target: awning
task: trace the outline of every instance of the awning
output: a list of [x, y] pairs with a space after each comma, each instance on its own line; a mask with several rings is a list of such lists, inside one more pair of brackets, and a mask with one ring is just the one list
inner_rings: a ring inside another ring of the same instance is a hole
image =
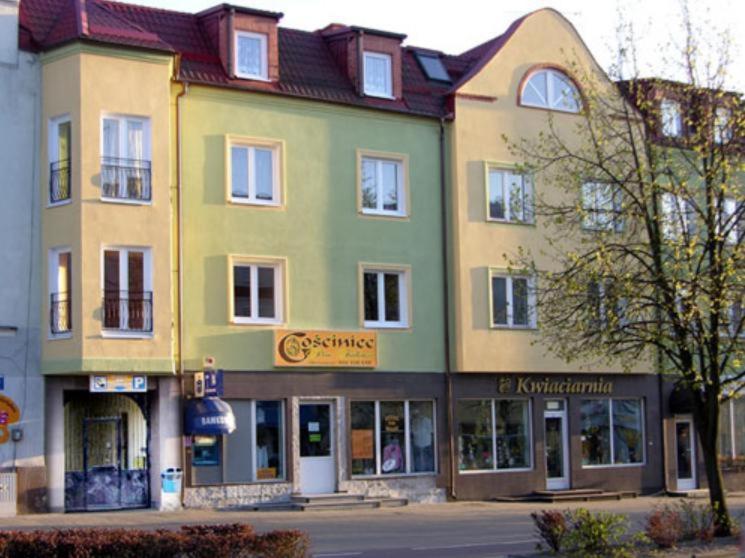
[[670, 412], [673, 414], [689, 414], [693, 411], [694, 403], [693, 395], [689, 388], [676, 387], [670, 394], [669, 401]]
[[232, 409], [229, 404], [217, 397], [193, 398], [187, 401], [184, 420], [184, 434], [189, 435], [220, 435], [229, 434], [235, 430], [236, 426], [235, 418]]

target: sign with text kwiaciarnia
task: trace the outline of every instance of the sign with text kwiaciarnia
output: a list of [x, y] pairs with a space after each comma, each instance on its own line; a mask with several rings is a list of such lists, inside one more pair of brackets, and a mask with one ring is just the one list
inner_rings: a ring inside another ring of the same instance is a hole
[[278, 367], [311, 367], [372, 368], [377, 367], [378, 340], [376, 332], [351, 332], [307, 330], [275, 330], [274, 337], [274, 365]]

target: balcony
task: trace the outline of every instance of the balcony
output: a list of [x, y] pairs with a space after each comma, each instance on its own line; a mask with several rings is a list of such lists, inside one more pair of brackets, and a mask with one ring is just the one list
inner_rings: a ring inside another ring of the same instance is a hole
[[71, 299], [69, 293], [53, 293], [50, 297], [50, 330], [52, 335], [62, 335], [70, 333], [72, 329]]
[[50, 203], [53, 204], [62, 202], [70, 199], [71, 195], [70, 160], [64, 159], [50, 164], [50, 181], [49, 185], [50, 191]]
[[101, 168], [102, 197], [106, 199], [137, 202], [149, 202], [151, 198], [151, 162], [142, 160], [107, 157], [103, 157]]
[[104, 295], [103, 304], [103, 327], [105, 331], [114, 332], [144, 334], [153, 333], [153, 292], [106, 291]]

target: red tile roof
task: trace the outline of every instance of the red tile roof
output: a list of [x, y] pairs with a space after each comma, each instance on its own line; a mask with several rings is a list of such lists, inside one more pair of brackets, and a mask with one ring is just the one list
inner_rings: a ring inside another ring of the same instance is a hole
[[[215, 48], [200, 22], [200, 15], [105, 0], [20, 0], [20, 44], [25, 50], [44, 51], [78, 40], [181, 54], [178, 79], [190, 82], [248, 90], [268, 92], [317, 100], [436, 117], [447, 116], [447, 97], [483, 67], [515, 31], [524, 18], [514, 22], [504, 34], [458, 56], [440, 54], [443, 64], [453, 80], [452, 85], [428, 80], [415, 58], [416, 47], [402, 47], [403, 98], [398, 100], [377, 99], [358, 95], [346, 74], [337, 64], [320, 32], [310, 32], [279, 27], [280, 78], [275, 84], [231, 78], [225, 71]], [[281, 14], [266, 12], [267, 16], [278, 18]]]

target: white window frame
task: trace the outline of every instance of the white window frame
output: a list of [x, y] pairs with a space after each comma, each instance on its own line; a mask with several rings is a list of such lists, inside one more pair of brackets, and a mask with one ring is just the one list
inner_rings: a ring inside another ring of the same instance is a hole
[[[363, 56], [363, 84], [364, 94], [368, 96], [377, 97], [387, 99], [394, 99], [393, 94], [393, 77], [392, 73], [393, 67], [393, 60], [390, 54], [368, 51], [364, 51]], [[368, 59], [374, 59], [386, 62], [386, 78], [385, 89], [381, 91], [372, 89], [367, 77], [367, 71]]]
[[[226, 184], [228, 200], [232, 203], [245, 205], [278, 207], [282, 205], [281, 169], [282, 159], [282, 142], [242, 139], [228, 137], [227, 146]], [[272, 200], [267, 200], [256, 198], [256, 175], [255, 154], [257, 149], [272, 151]], [[246, 197], [233, 195], [233, 179], [232, 175], [233, 165], [232, 153], [234, 148], [247, 149], [247, 165], [248, 189]]]
[[692, 203], [681, 196], [669, 192], [662, 194], [661, 198], [662, 212], [664, 220], [663, 225], [663, 230], [664, 238], [668, 240], [677, 240], [683, 238], [684, 234], [691, 235], [695, 233], [695, 210]]
[[[437, 408], [436, 401], [432, 399], [380, 399], [376, 400], [360, 398], [351, 401], [349, 410], [351, 415], [351, 408], [354, 403], [374, 403], [374, 425], [375, 471], [373, 475], [351, 475], [352, 479], [391, 478], [406, 476], [432, 476], [438, 474], [438, 461]], [[380, 414], [380, 402], [387, 403], [391, 402], [398, 403], [404, 402], [404, 426], [405, 446], [404, 451], [406, 472], [389, 474], [382, 473], [382, 458], [383, 450], [381, 441]], [[433, 457], [434, 471], [411, 471], [412, 465], [412, 457], [410, 434], [410, 404], [412, 403], [425, 402], [432, 404], [433, 438]], [[351, 450], [351, 439], [350, 441], [350, 452]]]
[[[283, 260], [273, 259], [259, 259], [235, 257], [230, 259], [229, 270], [229, 317], [231, 323], [239, 325], [279, 325], [284, 323], [285, 296], [284, 291], [285, 266]], [[234, 267], [250, 267], [251, 297], [251, 317], [235, 315]], [[275, 318], [258, 317], [259, 302], [258, 281], [258, 267], [274, 269], [274, 298]]]
[[[566, 73], [554, 68], [544, 68], [530, 72], [526, 78], [523, 86], [520, 92], [520, 105], [529, 107], [547, 109], [572, 114], [579, 114], [582, 110], [582, 102], [579, 90], [574, 82]], [[571, 84], [574, 94], [576, 94], [577, 110], [569, 110], [558, 105], [552, 104], [555, 97], [554, 84], [554, 80], [556, 75], [560, 76], [565, 79]], [[525, 102], [524, 95], [525, 90], [529, 85], [539, 96], [544, 97], [544, 93], [537, 90], [537, 88], [530, 83], [533, 78], [542, 73], [546, 73], [546, 93], [545, 104]]]
[[[268, 36], [265, 34], [246, 31], [234, 31], [234, 58], [235, 76], [243, 79], [247, 79], [263, 81], [269, 81], [268, 76]], [[239, 60], [239, 43], [241, 38], [258, 39], [260, 42], [260, 54], [261, 58], [260, 63], [261, 70], [259, 74], [244, 73], [240, 71]]]
[[[128, 130], [129, 122], [138, 122], [142, 124], [143, 144], [142, 162], [152, 162], [151, 149], [151, 121], [149, 117], [105, 112], [101, 114], [100, 123], [100, 166], [107, 157], [118, 159], [130, 159], [128, 155], [129, 146], [128, 139]], [[117, 155], [105, 154], [105, 147], [104, 124], [105, 120], [114, 120], [118, 122], [118, 151]], [[101, 184], [101, 201], [129, 205], [152, 205], [152, 171], [151, 169], [151, 193], [150, 200], [144, 200], [130, 199], [125, 196], [117, 197], [104, 196], [103, 184]], [[120, 190], [126, 188], [126, 184], [123, 180], [119, 186]]]
[[[152, 248], [139, 246], [104, 245], [101, 249], [100, 257], [101, 265], [100, 279], [101, 285], [102, 300], [105, 299], [105, 251], [119, 251], [119, 292], [128, 292], [128, 256], [130, 252], [139, 252], [143, 254], [143, 292], [153, 292], [153, 279]], [[151, 332], [143, 331], [133, 331], [122, 327], [128, 319], [126, 312], [120, 312], [120, 329], [105, 329], [103, 318], [101, 322], [101, 336], [108, 338], [152, 338], [154, 334], [154, 325]], [[155, 323], [155, 308], [154, 301], [151, 301], [151, 322]]]
[[[408, 211], [408, 161], [406, 156], [397, 156], [393, 154], [379, 154], [361, 151], [358, 155], [358, 167], [359, 176], [358, 185], [359, 211], [366, 215], [396, 217], [408, 217]], [[388, 210], [384, 209], [383, 183], [382, 178], [382, 168], [385, 163], [397, 165], [397, 190], [398, 210]], [[363, 198], [363, 176], [362, 169], [365, 162], [371, 162], [375, 164], [375, 181], [377, 202], [375, 208], [364, 207]]]
[[[607, 183], [595, 181], [589, 181], [583, 183], [581, 187], [581, 204], [583, 213], [581, 221], [581, 226], [584, 231], [602, 231], [620, 233], [624, 231], [625, 225], [621, 212], [623, 202], [621, 198], [622, 192], [614, 185]], [[610, 188], [612, 193], [611, 198], [611, 208], [601, 207], [598, 201], [599, 190], [604, 187]], [[608, 220], [605, 224], [598, 224], [602, 215]], [[588, 196], [590, 187], [592, 190], [592, 200]]]
[[[486, 211], [487, 221], [502, 223], [527, 224], [531, 225], [535, 223], [535, 207], [534, 180], [532, 174], [514, 172], [514, 169], [487, 165], [486, 180]], [[492, 188], [491, 180], [492, 174], [502, 174], [502, 196], [505, 206], [505, 218], [492, 217], [490, 207]], [[522, 219], [512, 215], [511, 194], [511, 189], [508, 184], [509, 178], [514, 176], [519, 177], [522, 182], [523, 202], [521, 206], [522, 212]], [[525, 204], [526, 192], [529, 200], [529, 207]]]
[[[48, 143], [47, 141], [48, 151], [47, 155], [48, 163], [48, 169], [51, 169], [51, 164], [58, 162], [56, 155], [59, 150], [57, 129], [60, 124], [70, 123], [71, 131], [70, 143], [72, 143], [72, 130], [71, 117], [68, 113], [56, 117], [50, 118], [48, 124]], [[72, 195], [67, 199], [61, 200], [57, 202], [52, 202], [49, 198], [51, 194], [47, 193], [47, 206], [51, 207], [69, 204], [72, 202]], [[72, 170], [72, 157], [69, 163]], [[70, 150], [72, 154], [72, 145], [70, 145]], [[72, 180], [72, 175], [69, 179]], [[69, 186], [72, 188], [72, 184]]]
[[[363, 327], [373, 329], [405, 329], [410, 327], [410, 274], [410, 269], [403, 267], [392, 267], [369, 265], [362, 265], [360, 276], [360, 308]], [[385, 282], [383, 278], [385, 274], [393, 274], [398, 276], [399, 296], [399, 321], [385, 321]], [[365, 320], [364, 311], [364, 291], [365, 287], [364, 276], [368, 273], [373, 273], [377, 275], [378, 313], [378, 321]]]
[[[47, 301], [51, 306], [51, 295], [56, 294], [60, 294], [59, 285], [59, 255], [66, 253], [69, 254], [70, 268], [73, 264], [72, 255], [72, 249], [68, 246], [61, 246], [50, 248], [48, 252], [48, 294]], [[51, 324], [48, 324], [48, 340], [72, 338], [72, 329], [67, 332], [54, 334], [51, 330]], [[69, 285], [68, 295], [72, 301], [72, 285]], [[74, 270], [70, 269], [71, 277]], [[70, 311], [73, 310], [71, 305]]]
[[663, 99], [660, 104], [661, 131], [665, 137], [674, 138], [682, 136], [682, 115], [680, 103], [671, 99]]
[[[535, 286], [535, 277], [527, 274], [518, 274], [512, 275], [502, 270], [496, 269], [490, 269], [488, 277], [489, 307], [489, 311], [490, 329], [497, 329], [532, 330], [537, 329], [537, 316]], [[514, 278], [523, 279], [527, 279], [528, 297], [527, 303], [528, 307], [528, 325], [513, 324], [514, 317], [513, 312], [513, 288], [512, 281]], [[507, 324], [497, 324], [494, 320], [494, 296], [492, 284], [494, 278], [498, 278], [505, 279], [506, 286]]]
[[[492, 473], [506, 474], [532, 471], [535, 467], [534, 448], [533, 417], [533, 401], [531, 398], [519, 397], [506, 397], [490, 398], [487, 397], [483, 398], [465, 398], [459, 399], [455, 402], [462, 400], [481, 401], [488, 400], [491, 405], [491, 422], [492, 430], [491, 434], [492, 442], [492, 468], [484, 469], [475, 469], [461, 470], [458, 465], [457, 473], [461, 475]], [[498, 468], [497, 461], [496, 402], [501, 400], [527, 402], [528, 414], [528, 422], [527, 429], [529, 444], [529, 459], [530, 463], [528, 467], [514, 468]], [[456, 419], [456, 428], [459, 423]]]
[[[588, 465], [581, 463], [582, 469], [628, 468], [633, 467], [642, 467], [646, 466], [647, 453], [646, 442], [647, 444], [646, 421], [646, 402], [644, 398], [626, 397], [614, 397], [610, 398], [594, 397], [582, 397], [579, 402], [580, 406], [580, 416], [581, 418], [581, 403], [586, 400], [603, 401], [608, 401], [610, 444], [610, 464]], [[640, 405], [640, 417], [642, 437], [642, 461], [635, 463], [615, 463], [615, 439], [614, 432], [613, 411], [614, 401], [637, 401]], [[580, 418], [580, 432], [582, 426]], [[580, 456], [580, 463], [582, 459]]]

